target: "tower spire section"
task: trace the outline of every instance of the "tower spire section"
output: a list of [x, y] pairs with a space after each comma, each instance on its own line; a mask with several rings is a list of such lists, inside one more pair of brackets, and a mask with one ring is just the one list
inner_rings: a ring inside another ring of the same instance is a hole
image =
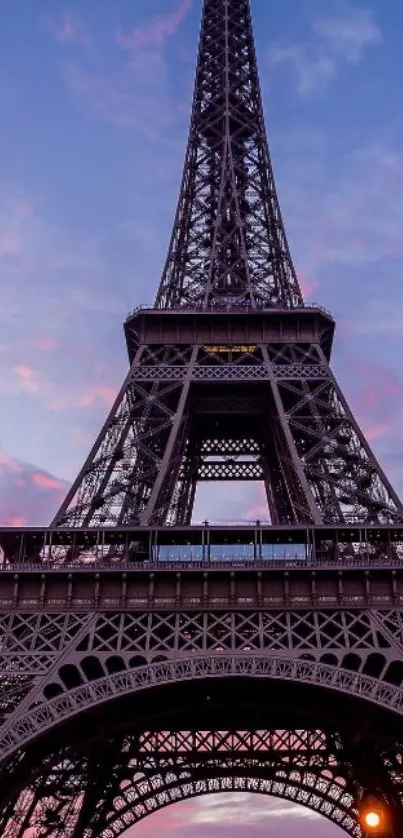
[[190, 526], [197, 488], [200, 481], [260, 481], [265, 487], [268, 519], [272, 525], [290, 526], [352, 523], [366, 526], [402, 523], [403, 506], [374, 456], [329, 367], [334, 321], [327, 312], [304, 304], [289, 251], [276, 192], [266, 136], [248, 0], [205, 0], [190, 131], [181, 191], [165, 268], [153, 308], [136, 310], [124, 324], [131, 368], [96, 442], [52, 523], [52, 527]]
[[302, 305], [302, 296], [290, 254], [277, 196], [266, 135], [250, 11], [248, 0], [205, 0], [203, 14], [190, 130], [180, 195], [168, 254], [155, 305], [162, 308], [197, 307], [203, 309], [245, 305], [254, 308], [266, 305], [290, 307]]

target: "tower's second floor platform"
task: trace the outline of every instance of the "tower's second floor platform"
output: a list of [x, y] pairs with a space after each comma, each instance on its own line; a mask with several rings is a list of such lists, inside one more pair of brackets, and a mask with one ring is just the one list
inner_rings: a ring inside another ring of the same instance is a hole
[[243, 347], [252, 347], [256, 344], [273, 343], [319, 343], [328, 359], [330, 358], [335, 325], [334, 318], [324, 309], [315, 305], [309, 305], [291, 308], [268, 307], [252, 308], [240, 303], [238, 308], [232, 305], [227, 307], [217, 301], [217, 305], [201, 309], [196, 306], [182, 307], [178, 309], [139, 308], [129, 315], [124, 325], [129, 358], [131, 364], [140, 344], [158, 344], [165, 345], [180, 344], [224, 348], [228, 345]]
[[0, 612], [18, 611], [121, 610], [126, 611], [229, 610], [286, 610], [378, 607], [387, 608], [403, 602], [403, 527], [272, 527], [256, 522], [252, 524], [216, 525], [205, 522], [198, 526], [165, 528], [17, 529], [0, 529], [2, 561], [0, 568]]

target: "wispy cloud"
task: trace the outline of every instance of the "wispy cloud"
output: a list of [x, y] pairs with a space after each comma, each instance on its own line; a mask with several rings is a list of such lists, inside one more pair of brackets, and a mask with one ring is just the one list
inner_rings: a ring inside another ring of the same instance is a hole
[[158, 811], [129, 830], [126, 838], [152, 838], [157, 834], [162, 834], [167, 838], [186, 838], [190, 835], [194, 838], [246, 838], [290, 838], [294, 833], [303, 838], [338, 838], [341, 828], [308, 809], [290, 802], [260, 794], [226, 792], [183, 801], [163, 810]]
[[[387, 426], [390, 434], [393, 427], [393, 422], [396, 421], [396, 426], [393, 430], [403, 438], [403, 428], [401, 422], [403, 414], [403, 378], [390, 369], [386, 369], [379, 363], [361, 359], [350, 359], [351, 373], [354, 378], [355, 384], [352, 400], [353, 409], [359, 411], [366, 422], [379, 427]], [[385, 417], [385, 404], [389, 402], [393, 405], [393, 411]]]
[[39, 389], [38, 376], [37, 371], [27, 364], [23, 364], [21, 363], [13, 367], [13, 371], [20, 385], [21, 389], [31, 393], [37, 392]]
[[77, 399], [76, 406], [82, 408], [89, 407], [98, 402], [105, 404], [110, 408], [116, 397], [116, 392], [114, 388], [106, 386], [105, 384], [91, 384], [89, 388]]
[[120, 128], [128, 129], [138, 126], [140, 122], [132, 92], [126, 78], [106, 77], [92, 69], [69, 62], [64, 65], [63, 76], [67, 88], [72, 95], [90, 107], [98, 117]]
[[60, 480], [42, 469], [12, 457], [0, 447], [0, 526], [47, 525], [67, 491], [68, 485], [65, 481]]
[[[318, 136], [302, 132], [292, 134], [292, 142], [286, 137], [281, 138], [284, 154], [277, 169], [281, 200], [291, 234], [291, 241], [308, 299], [320, 295], [325, 305], [341, 304], [345, 318], [354, 319], [354, 329], [363, 333], [401, 330], [403, 299], [400, 280], [400, 261], [403, 255], [403, 245], [400, 233], [403, 223], [402, 181], [403, 177], [403, 156], [397, 144], [384, 138], [376, 141], [348, 143], [343, 153], [339, 151], [336, 164], [333, 156], [331, 139], [322, 134]], [[356, 309], [348, 306], [348, 300], [355, 292], [360, 294], [360, 317]]]
[[207, 481], [198, 485], [196, 494], [193, 518], [193, 522], [200, 522], [206, 519], [211, 522], [240, 522], [259, 518], [263, 520], [268, 519], [268, 512], [267, 503], [262, 484], [258, 482], [249, 483], [246, 491], [245, 484], [227, 481], [217, 483]]
[[244, 825], [262, 824], [269, 820], [284, 817], [291, 817], [316, 819], [320, 816], [315, 812], [297, 805], [291, 805], [284, 801], [273, 798], [266, 799], [263, 795], [257, 797], [253, 794], [245, 792], [225, 792], [218, 795], [209, 795], [199, 800], [197, 805], [192, 813], [191, 818], [187, 818], [191, 823], [200, 824], [233, 825], [231, 824]]
[[46, 27], [56, 41], [62, 44], [69, 45], [81, 45], [87, 41], [83, 23], [73, 11], [67, 9], [56, 15], [46, 18]]
[[373, 18], [373, 14], [369, 9], [351, 9], [347, 16], [339, 17], [320, 18], [314, 22], [313, 27], [319, 38], [326, 43], [333, 54], [338, 56], [343, 60], [354, 63], [361, 59], [366, 48], [379, 44], [382, 40], [382, 33]]
[[[21, 317], [29, 310], [35, 310], [35, 328], [46, 336], [46, 349], [55, 348], [55, 341], [59, 344], [63, 331], [70, 333], [72, 316], [77, 312], [81, 318], [84, 312], [105, 312], [114, 317], [124, 314], [125, 310], [121, 295], [112, 276], [107, 277], [108, 266], [103, 257], [103, 236], [92, 236], [55, 223], [51, 216], [29, 199], [21, 195], [18, 188], [8, 183], [0, 182], [0, 285], [2, 300], [0, 315], [0, 326], [3, 332], [20, 321]], [[57, 332], [57, 338], [49, 334], [51, 324], [52, 331]], [[13, 346], [17, 336], [13, 332]]]
[[18, 363], [10, 369], [3, 361], [3, 373], [0, 385], [0, 393], [6, 396], [13, 396], [24, 393], [35, 399], [39, 405], [52, 413], [78, 414], [85, 410], [95, 409], [101, 421], [103, 412], [111, 406], [117, 396], [117, 389], [110, 381], [110, 371], [105, 375], [99, 375], [94, 367], [92, 368], [93, 378], [88, 382], [81, 376], [72, 376], [69, 369], [65, 368], [65, 377], [60, 380], [60, 366], [58, 375], [51, 363], [46, 361], [42, 370], [24, 362]]
[[297, 77], [298, 92], [303, 96], [325, 89], [332, 78], [334, 78], [344, 63], [355, 64], [361, 60], [366, 49], [381, 43], [382, 33], [373, 18], [372, 11], [365, 9], [351, 9], [348, 13], [338, 17], [321, 17], [312, 22], [312, 36], [308, 41], [279, 45], [273, 45], [268, 52], [270, 62], [275, 65], [286, 64], [292, 67]]
[[115, 50], [113, 69], [105, 73], [104, 66], [97, 61], [95, 48], [93, 56], [83, 55], [79, 62], [76, 56], [63, 65], [62, 71], [65, 84], [72, 95], [89, 106], [97, 116], [119, 128], [137, 130], [150, 139], [168, 135], [171, 128], [181, 116], [180, 103], [174, 102], [170, 91], [166, 55], [168, 43], [178, 31], [192, 6], [192, 0], [179, 0], [177, 7], [169, 13], [149, 17], [144, 23], [136, 25], [130, 32], [120, 29], [111, 41], [111, 45]]
[[298, 92], [302, 95], [306, 95], [316, 91], [324, 89], [328, 83], [336, 74], [338, 66], [337, 62], [333, 56], [320, 53], [318, 53], [317, 49], [305, 44], [293, 44], [285, 46], [273, 46], [269, 52], [269, 60], [273, 65], [284, 64], [290, 65], [296, 73], [297, 77]]
[[161, 47], [167, 39], [173, 36], [187, 15], [192, 5], [192, 0], [180, 0], [178, 7], [173, 12], [163, 15], [156, 15], [152, 17], [145, 23], [134, 28], [130, 35], [119, 33], [116, 39], [117, 43], [124, 48], [132, 52], [141, 49], [153, 47]]
[[34, 337], [34, 346], [42, 351], [47, 352], [52, 351], [59, 348], [61, 344], [57, 339], [49, 335], [42, 334]]

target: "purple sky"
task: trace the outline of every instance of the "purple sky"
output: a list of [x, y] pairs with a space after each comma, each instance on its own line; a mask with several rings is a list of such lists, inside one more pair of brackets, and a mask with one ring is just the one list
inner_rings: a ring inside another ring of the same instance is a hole
[[345, 833], [341, 829], [310, 810], [280, 799], [246, 793], [229, 792], [215, 795], [209, 795], [173, 805], [156, 813], [142, 821], [126, 833], [126, 838], [156, 838], [160, 836], [167, 838], [244, 838], [292, 838], [341, 838]]
[[[3, 0], [0, 36], [0, 104], [3, 122], [0, 137], [0, 255], [1, 317], [0, 522], [4, 524], [47, 524], [85, 457], [127, 368], [121, 321], [132, 307], [153, 300], [164, 260], [174, 214], [187, 135], [201, 5], [200, 0], [68, 0], [58, 3], [51, 0]], [[292, 250], [306, 296], [330, 309], [338, 321], [333, 367], [360, 422], [394, 485], [403, 492], [402, 250], [403, 198], [403, 122], [401, 102], [403, 5], [400, 0], [357, 2], [346, 0], [251, 0], [268, 131], [280, 199]], [[204, 798], [160, 812], [136, 828], [136, 835], [244, 837], [305, 835], [329, 838], [338, 830], [281, 803], [233, 798]], [[237, 518], [260, 514], [260, 489], [233, 487], [199, 497], [196, 518]]]

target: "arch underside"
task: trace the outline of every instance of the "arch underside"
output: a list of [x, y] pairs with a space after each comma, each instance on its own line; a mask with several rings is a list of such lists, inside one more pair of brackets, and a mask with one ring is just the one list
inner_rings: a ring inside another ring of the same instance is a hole
[[[5, 838], [84, 838], [116, 838], [146, 816], [173, 803], [213, 792], [236, 791], [273, 795], [307, 807], [338, 825], [349, 835], [360, 837], [356, 805], [360, 793], [366, 786], [367, 760], [376, 758], [369, 775], [383, 774], [385, 796], [403, 810], [403, 748], [397, 741], [396, 728], [381, 708], [349, 697], [346, 702], [335, 691], [273, 681], [268, 678], [203, 679], [167, 685], [102, 703], [63, 723], [15, 754], [0, 767], [1, 800], [0, 833]], [[277, 722], [277, 727], [264, 728], [264, 720]]]
[[279, 680], [315, 686], [334, 694], [352, 696], [396, 714], [403, 714], [403, 631], [401, 615], [398, 610], [347, 611], [332, 609], [328, 611], [258, 612], [250, 611], [193, 613], [99, 614], [36, 614], [10, 615], [0, 619], [0, 632], [5, 639], [0, 661], [3, 676], [0, 680], [0, 708], [3, 723], [0, 727], [0, 762], [57, 725], [83, 711], [126, 694], [139, 693], [167, 683], [225, 677]]
[[[360, 671], [337, 666], [327, 651], [324, 663], [305, 650], [293, 657], [262, 649], [260, 653], [240, 650], [169, 657], [165, 649], [148, 664], [143, 655], [117, 650], [91, 650], [86, 647], [72, 652], [45, 677], [34, 701], [28, 695], [15, 716], [0, 729], [4, 757], [0, 767], [0, 834], [6, 838], [28, 838], [51, 838], [115, 838], [145, 816], [176, 801], [218, 791], [246, 791], [278, 796], [307, 806], [340, 826], [347, 834], [360, 835], [355, 807], [358, 792], [367, 785], [361, 773], [368, 754], [346, 751], [346, 744], [371, 740], [372, 754], [380, 754], [380, 764], [385, 777], [385, 791], [403, 812], [403, 749], [399, 746], [403, 689]], [[360, 644], [368, 641], [360, 633]]]
[[[89, 752], [65, 750], [64, 758], [50, 756], [10, 810], [11, 817], [4, 811], [0, 825], [3, 838], [22, 838], [28, 829], [34, 829], [33, 838], [117, 838], [143, 818], [173, 803], [211, 793], [235, 791], [271, 795], [303, 805], [331, 820], [350, 835], [360, 836], [353, 792], [338, 756], [339, 740], [319, 730], [262, 730], [258, 731], [197, 731], [163, 731], [117, 737], [98, 751], [97, 768], [94, 762], [94, 748]], [[91, 787], [97, 798], [91, 817], [86, 818], [85, 811], [91, 811]]]
[[[137, 665], [85, 682], [72, 689], [66, 689], [49, 700], [44, 688], [42, 701], [30, 706], [11, 724], [0, 731], [0, 752], [3, 758], [9, 757], [21, 747], [28, 746], [36, 737], [47, 734], [60, 724], [111, 701], [135, 694], [141, 694], [159, 687], [186, 683], [246, 678], [258, 681], [291, 682], [322, 689], [331, 694], [337, 694], [365, 701], [372, 705], [401, 714], [403, 705], [403, 690], [363, 674], [303, 658], [291, 658], [280, 656], [239, 654], [198, 655], [159, 660], [147, 665]], [[97, 671], [102, 674], [100, 664]]]

